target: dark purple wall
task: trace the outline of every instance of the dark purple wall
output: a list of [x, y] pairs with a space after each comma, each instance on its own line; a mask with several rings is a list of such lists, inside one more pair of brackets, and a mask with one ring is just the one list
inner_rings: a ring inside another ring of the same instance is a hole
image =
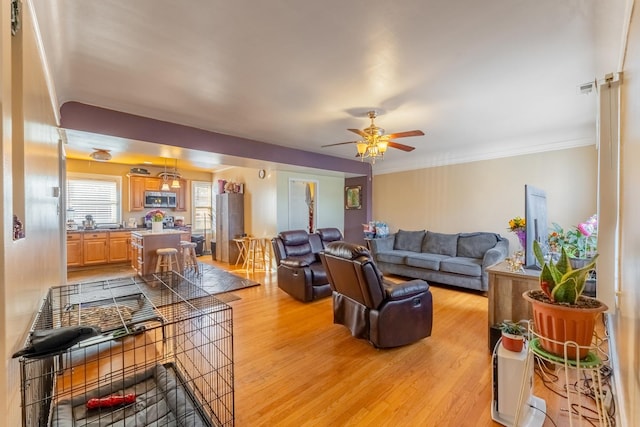
[[365, 244], [362, 224], [368, 222], [372, 215], [372, 192], [371, 183], [372, 171], [370, 163], [335, 157], [217, 133], [191, 127], [75, 102], [67, 102], [61, 108], [61, 128], [70, 129], [179, 147], [247, 158], [361, 175], [357, 177], [345, 179], [345, 185], [360, 185], [362, 189], [362, 209], [345, 209], [344, 222], [345, 240], [356, 243]]
[[180, 147], [241, 157], [355, 174], [365, 175], [371, 173], [367, 163], [310, 152], [213, 132], [191, 127], [130, 114], [75, 102], [67, 102], [61, 106], [61, 128], [70, 129]]
[[[361, 177], [345, 178], [345, 186], [361, 186], [362, 202], [362, 209], [345, 209], [344, 222], [344, 237], [346, 241], [365, 245], [363, 228], [363, 224], [368, 223], [372, 216], [372, 182], [369, 176], [359, 176]], [[370, 164], [365, 162], [366, 165], [370, 168]]]

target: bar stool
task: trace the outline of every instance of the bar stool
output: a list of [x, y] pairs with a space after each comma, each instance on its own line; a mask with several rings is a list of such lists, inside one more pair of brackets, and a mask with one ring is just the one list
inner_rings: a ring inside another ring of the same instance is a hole
[[198, 265], [197, 256], [195, 249], [197, 245], [195, 242], [181, 241], [180, 246], [181, 246], [183, 266], [183, 271], [191, 270], [197, 274], [199, 273], [199, 269]]
[[180, 268], [177, 255], [178, 251], [176, 248], [160, 248], [156, 250], [157, 258], [155, 272], [158, 273], [173, 271], [179, 271]]

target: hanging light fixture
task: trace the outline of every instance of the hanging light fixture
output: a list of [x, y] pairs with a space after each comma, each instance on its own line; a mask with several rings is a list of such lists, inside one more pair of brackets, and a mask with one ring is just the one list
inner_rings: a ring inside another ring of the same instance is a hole
[[372, 135], [368, 141], [362, 141], [358, 142], [356, 146], [358, 155], [363, 162], [368, 158], [374, 165], [377, 159], [383, 159], [388, 147], [388, 141], [379, 139], [378, 135]]
[[175, 159], [175, 166], [174, 170], [173, 179], [170, 187], [174, 189], [178, 189], [182, 186], [180, 186], [180, 182], [178, 178], [177, 167], [177, 159]]
[[163, 183], [161, 187], [161, 191], [170, 191], [167, 174], [167, 166], [166, 157], [165, 159], [165, 171], [163, 175]]
[[388, 147], [388, 136], [384, 135], [385, 130], [375, 125], [374, 120], [377, 115], [376, 111], [370, 111], [368, 115], [371, 121], [371, 125], [358, 133], [366, 139], [358, 142], [357, 143], [357, 152], [362, 161], [369, 159], [373, 165], [377, 159], [383, 159], [385, 153]]

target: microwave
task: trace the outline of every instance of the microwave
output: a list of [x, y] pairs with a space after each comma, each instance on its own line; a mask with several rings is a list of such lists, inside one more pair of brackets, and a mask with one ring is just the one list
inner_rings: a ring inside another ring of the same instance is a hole
[[176, 193], [170, 192], [160, 192], [146, 191], [144, 194], [144, 207], [149, 208], [153, 207], [156, 208], [174, 208], [177, 206], [177, 202]]

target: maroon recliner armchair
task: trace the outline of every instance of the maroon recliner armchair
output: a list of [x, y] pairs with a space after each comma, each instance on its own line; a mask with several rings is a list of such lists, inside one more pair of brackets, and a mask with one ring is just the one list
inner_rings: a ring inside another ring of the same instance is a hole
[[346, 326], [356, 338], [366, 339], [376, 347], [382, 348], [406, 345], [431, 335], [433, 312], [432, 296], [427, 282], [418, 279], [396, 284], [384, 281], [382, 274], [377, 267], [366, 247], [341, 241], [329, 243], [319, 255], [324, 267], [333, 292], [334, 323]]
[[277, 268], [277, 277], [278, 287], [296, 299], [306, 302], [330, 296], [332, 292], [325, 270], [317, 254], [324, 248], [319, 234], [313, 233], [309, 234], [306, 230], [281, 231], [272, 241]]

